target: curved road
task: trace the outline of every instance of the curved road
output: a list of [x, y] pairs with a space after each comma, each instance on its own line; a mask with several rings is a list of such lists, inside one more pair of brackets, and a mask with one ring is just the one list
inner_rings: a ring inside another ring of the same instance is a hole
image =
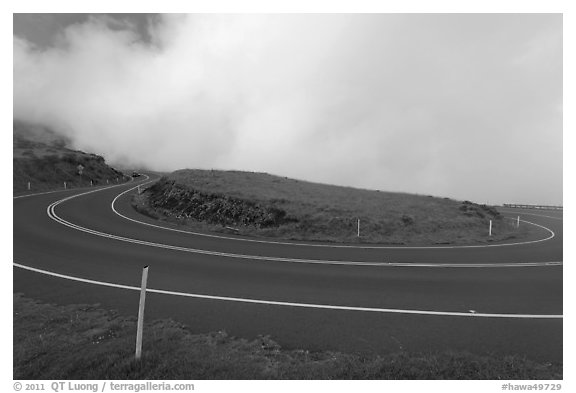
[[231, 335], [249, 338], [267, 334], [287, 348], [323, 349], [368, 353], [407, 351], [463, 350], [477, 353], [520, 354], [537, 360], [562, 361], [562, 214], [555, 212], [509, 210], [512, 216], [521, 215], [523, 225], [534, 225], [534, 238], [517, 245], [491, 245], [487, 247], [336, 247], [329, 245], [276, 243], [235, 239], [232, 235], [207, 236], [160, 228], [157, 222], [135, 212], [130, 206], [130, 198], [139, 182], [99, 189], [72, 190], [14, 198], [14, 290], [36, 299], [57, 303], [97, 303], [130, 315], [136, 315], [142, 266], [150, 264], [146, 319], [172, 318], [186, 323], [193, 332], [225, 330]]

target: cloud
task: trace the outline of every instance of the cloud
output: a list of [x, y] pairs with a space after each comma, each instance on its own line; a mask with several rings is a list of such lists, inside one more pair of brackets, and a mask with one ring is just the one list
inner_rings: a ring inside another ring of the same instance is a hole
[[[37, 47], [19, 36], [14, 37], [14, 118], [52, 125], [72, 139], [76, 147], [100, 153], [113, 163], [165, 170], [200, 167], [262, 171], [312, 180], [387, 190], [398, 190], [481, 200], [520, 201], [523, 196], [546, 203], [561, 203], [562, 186], [561, 71], [561, 15], [312, 15], [166, 15], [150, 20], [145, 40], [133, 24], [109, 17], [92, 17], [64, 28], [52, 47]], [[541, 176], [551, 186], [546, 193], [533, 184]], [[509, 189], [511, 178], [524, 194]], [[497, 187], [487, 191], [486, 184]]]

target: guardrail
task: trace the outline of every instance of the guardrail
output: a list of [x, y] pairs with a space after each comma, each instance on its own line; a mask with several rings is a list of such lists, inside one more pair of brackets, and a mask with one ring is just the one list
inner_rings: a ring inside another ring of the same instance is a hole
[[503, 204], [503, 207], [514, 208], [536, 209], [549, 210], [563, 210], [563, 206], [559, 206], [541, 205], [536, 205], [516, 204]]

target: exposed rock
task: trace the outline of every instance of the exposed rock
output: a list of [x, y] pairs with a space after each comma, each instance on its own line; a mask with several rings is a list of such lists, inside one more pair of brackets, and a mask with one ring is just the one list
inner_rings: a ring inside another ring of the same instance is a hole
[[286, 211], [274, 205], [256, 202], [214, 193], [204, 193], [181, 185], [163, 178], [146, 190], [151, 207], [163, 209], [165, 215], [174, 216], [178, 218], [189, 218], [214, 224], [242, 226], [252, 225], [259, 227], [276, 227], [289, 222], [297, 222], [295, 218], [287, 216]]

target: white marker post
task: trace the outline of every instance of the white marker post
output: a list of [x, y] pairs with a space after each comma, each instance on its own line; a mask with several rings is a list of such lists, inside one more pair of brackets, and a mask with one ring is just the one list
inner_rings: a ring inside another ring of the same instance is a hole
[[490, 220], [489, 225], [489, 236], [492, 236], [492, 220]]
[[141, 287], [138, 316], [137, 327], [135, 359], [140, 361], [142, 350], [143, 325], [146, 291], [147, 280], [148, 274], [148, 270], [149, 266], [145, 266], [143, 269]]
[[138, 185], [137, 192], [138, 190], [138, 194], [142, 194], [141, 193], [140, 185]]
[[517, 228], [519, 228], [520, 220], [520, 216], [518, 216], [517, 221]]
[[109, 184], [109, 180], [107, 178], [106, 182], [107, 180], [107, 184]]
[[90, 183], [91, 185], [92, 186], [93, 186], [93, 182], [92, 179]]
[[357, 222], [357, 237], [360, 237], [360, 219], [358, 219]]
[[27, 189], [30, 190], [31, 188], [31, 184], [29, 181], [27, 184]]
[[68, 188], [67, 187], [67, 185], [65, 181], [64, 183], [64, 189]]

